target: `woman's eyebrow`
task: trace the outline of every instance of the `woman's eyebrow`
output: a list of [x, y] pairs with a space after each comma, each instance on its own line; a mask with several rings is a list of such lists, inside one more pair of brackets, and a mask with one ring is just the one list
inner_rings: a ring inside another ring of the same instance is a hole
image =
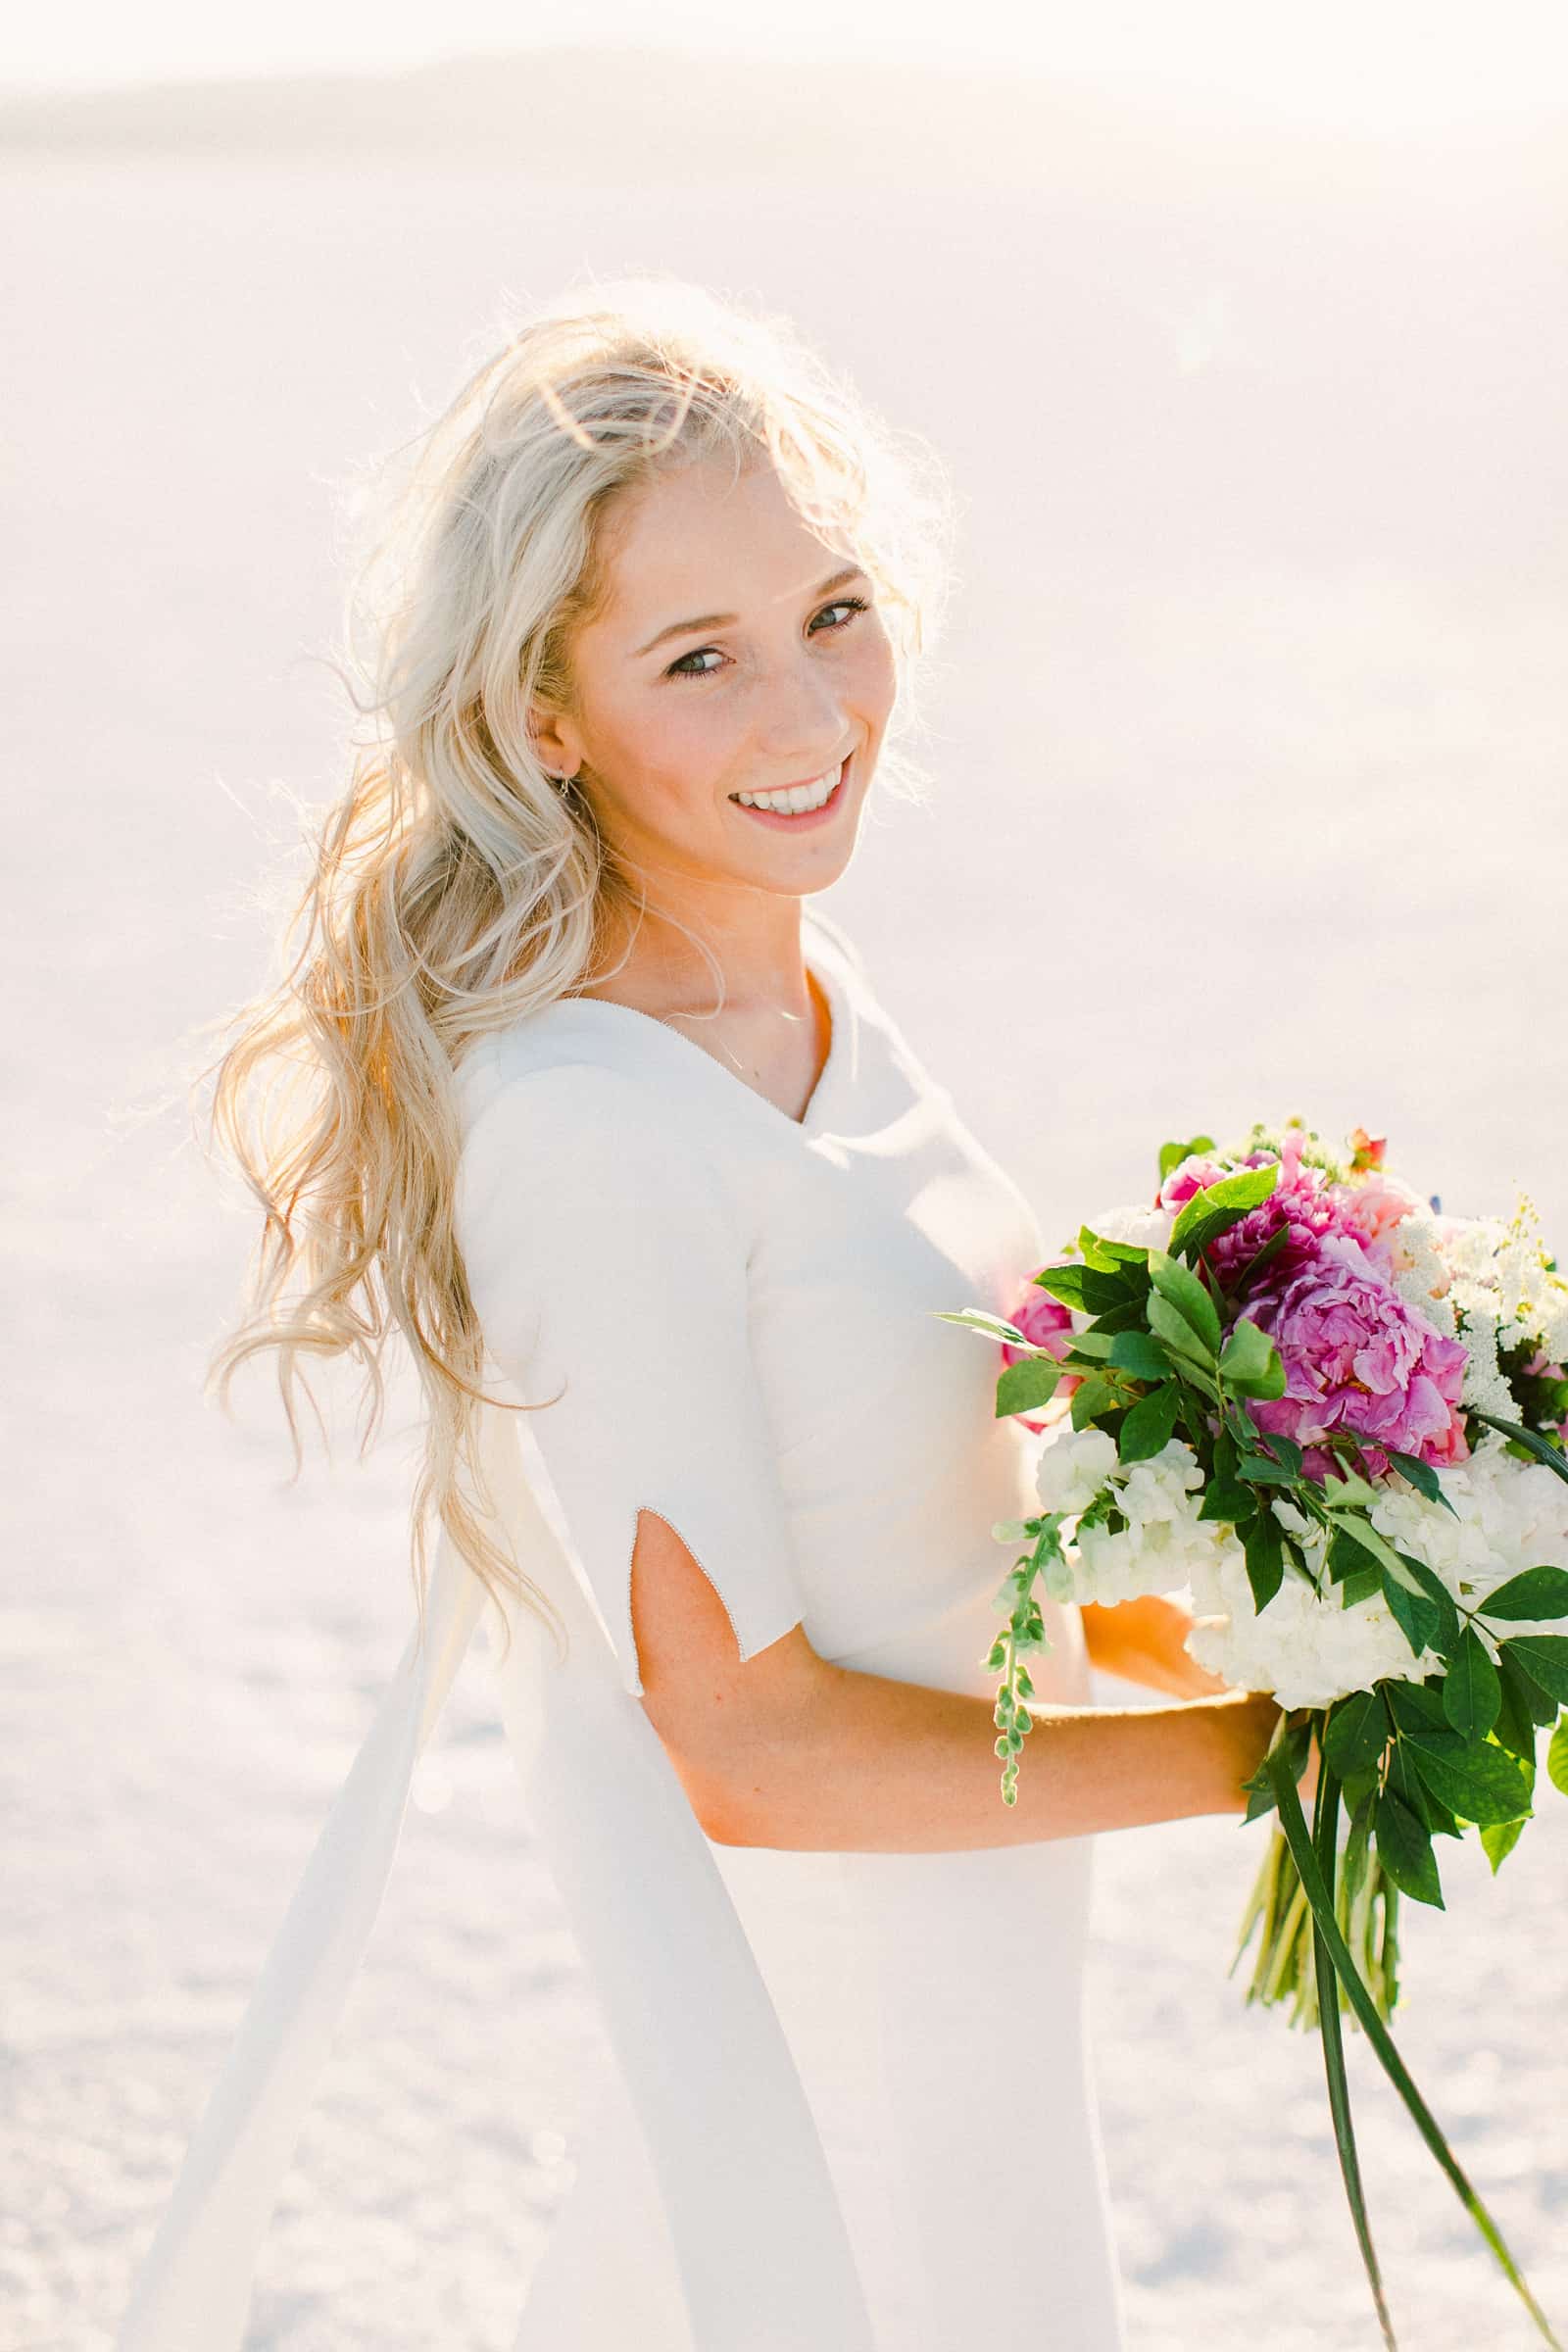
[[[637, 651], [637, 658], [650, 653], [668, 639], [687, 633], [733, 625], [739, 617], [732, 613], [715, 613], [677, 621], [666, 626]], [[823, 582], [812, 593], [813, 599], [820, 598], [861, 574], [862, 566], [853, 565], [839, 571]]]

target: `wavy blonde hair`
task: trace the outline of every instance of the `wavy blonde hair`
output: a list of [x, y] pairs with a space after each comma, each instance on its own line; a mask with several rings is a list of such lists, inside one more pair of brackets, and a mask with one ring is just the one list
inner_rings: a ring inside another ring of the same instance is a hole
[[590, 975], [611, 910], [648, 911], [646, 886], [613, 856], [582, 789], [544, 770], [529, 728], [530, 706], [572, 710], [572, 632], [600, 609], [607, 588], [604, 520], [616, 500], [671, 467], [705, 460], [776, 466], [799, 512], [826, 541], [854, 554], [877, 585], [901, 687], [881, 769], [900, 798], [923, 798], [924, 777], [898, 741], [909, 729], [912, 659], [926, 647], [947, 578], [952, 504], [943, 470], [920, 436], [894, 432], [777, 318], [749, 311], [678, 279], [618, 280], [534, 312], [474, 370], [437, 420], [395, 455], [373, 490], [368, 549], [352, 576], [343, 661], [335, 663], [369, 733], [355, 745], [349, 784], [308, 838], [308, 878], [283, 926], [280, 978], [237, 1012], [216, 1070], [211, 1136], [237, 1164], [264, 1214], [241, 1321], [214, 1352], [210, 1376], [226, 1410], [233, 1374], [248, 1358], [272, 1349], [298, 1475], [303, 1461], [295, 1397], [311, 1359], [348, 1357], [361, 1368], [362, 1457], [384, 1414], [384, 1354], [395, 1332], [408, 1346], [428, 1411], [413, 1511], [412, 1567], [423, 1638], [427, 1525], [433, 1515], [489, 1589], [557, 1617], [546, 1595], [494, 1542], [466, 1494], [460, 1469], [488, 1502], [475, 1434], [486, 1353], [452, 1222], [461, 1138], [452, 1076], [468, 1043], [571, 992]]

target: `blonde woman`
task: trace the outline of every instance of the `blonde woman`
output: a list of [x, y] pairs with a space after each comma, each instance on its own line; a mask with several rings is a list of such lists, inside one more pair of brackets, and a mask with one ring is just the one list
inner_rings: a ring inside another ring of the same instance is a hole
[[[288, 978], [247, 1016], [220, 1071], [217, 1116], [266, 1209], [254, 1312], [221, 1361], [276, 1350], [287, 1395], [310, 1357], [354, 1356], [377, 1408], [386, 1350], [408, 1349], [429, 1407], [422, 1509], [440, 1536], [433, 1590], [415, 1524], [421, 1622], [287, 1920], [138, 2281], [124, 2352], [221, 2352], [240, 2343], [254, 2249], [385, 1877], [413, 1763], [482, 1611], [533, 1820], [570, 1914], [614, 2061], [577, 2179], [529, 2286], [517, 2345], [537, 2352], [969, 2352], [984, 2341], [1103, 2352], [1121, 2343], [1117, 2278], [1080, 2013], [1091, 1838], [1118, 1826], [1236, 1812], [1276, 1719], [1273, 1703], [1223, 1690], [1185, 1657], [1183, 1612], [1157, 1601], [1101, 1616], [1053, 1604], [1017, 1804], [1001, 1802], [987, 1653], [1000, 1570], [991, 1525], [1032, 1509], [1024, 1435], [994, 1416], [994, 1363], [934, 1311], [971, 1301], [1004, 1312], [1046, 1251], [1029, 1206], [884, 1009], [859, 953], [810, 903], [850, 865], [876, 789], [911, 790], [895, 743], [943, 574], [941, 477], [778, 322], [672, 281], [641, 280], [543, 310], [514, 332], [416, 449], [378, 564], [371, 739], [320, 835]], [[1169, 1703], [1115, 1712], [1089, 1704], [1091, 1658], [1154, 1687]]]

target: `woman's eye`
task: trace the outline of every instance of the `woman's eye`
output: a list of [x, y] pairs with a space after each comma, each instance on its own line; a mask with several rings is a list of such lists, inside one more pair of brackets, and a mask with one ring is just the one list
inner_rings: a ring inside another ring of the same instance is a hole
[[[825, 612], [840, 612], [852, 616], [868, 609], [865, 600], [856, 597], [838, 600], [823, 608], [815, 618], [820, 619]], [[841, 629], [850, 625], [849, 618], [828, 625], [834, 630]]]
[[698, 661], [710, 654], [714, 654], [716, 659], [716, 649], [699, 649], [681, 658], [667, 668], [664, 674], [671, 677], [700, 677], [711, 674], [708, 669], [695, 670], [685, 668], [684, 663]]
[[[816, 624], [823, 621], [825, 614], [840, 613], [845, 617], [825, 622], [825, 633], [833, 633], [849, 627], [855, 615], [868, 609], [867, 600], [857, 597], [836, 600], [821, 609], [813, 618], [810, 634], [824, 633]], [[715, 663], [722, 659], [715, 648], [700, 648], [680, 658], [668, 666], [663, 674], [667, 677], [701, 678], [714, 674], [710, 667], [693, 668], [685, 665], [712, 658]]]

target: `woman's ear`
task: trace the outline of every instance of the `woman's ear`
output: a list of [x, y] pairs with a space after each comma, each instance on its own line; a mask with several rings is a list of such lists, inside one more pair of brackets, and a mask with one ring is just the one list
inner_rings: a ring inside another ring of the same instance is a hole
[[578, 731], [568, 715], [536, 702], [530, 705], [528, 725], [531, 744], [542, 766], [549, 772], [563, 779], [575, 775], [581, 765], [582, 752]]

